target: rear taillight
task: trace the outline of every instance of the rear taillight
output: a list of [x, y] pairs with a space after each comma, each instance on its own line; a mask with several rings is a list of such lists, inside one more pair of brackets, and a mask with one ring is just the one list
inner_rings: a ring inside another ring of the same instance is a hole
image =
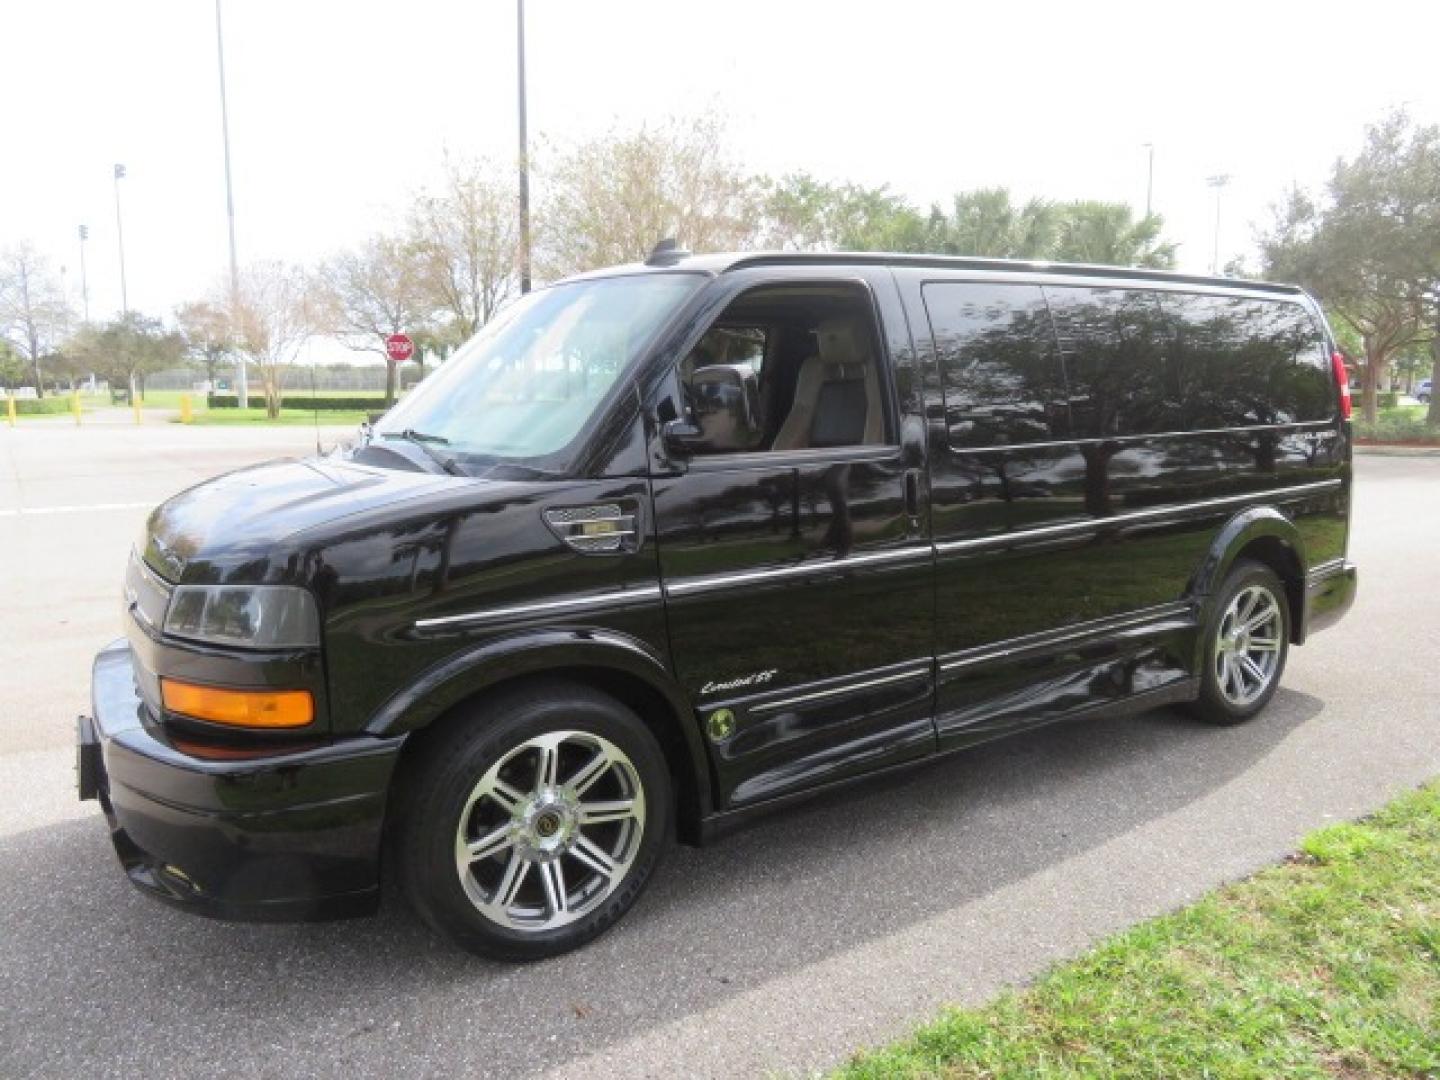
[[1348, 372], [1343, 354], [1339, 350], [1332, 352], [1332, 360], [1334, 376], [1339, 389], [1340, 397], [1341, 418], [1347, 420], [1351, 419], [1352, 411], [1352, 402]]

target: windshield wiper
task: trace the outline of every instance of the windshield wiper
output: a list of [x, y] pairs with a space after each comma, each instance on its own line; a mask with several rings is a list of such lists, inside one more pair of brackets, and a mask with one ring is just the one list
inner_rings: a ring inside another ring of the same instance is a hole
[[412, 428], [406, 428], [401, 432], [383, 432], [381, 438], [394, 438], [405, 439], [418, 447], [433, 461], [449, 474], [457, 476], [464, 476], [468, 475], [456, 465], [454, 459], [441, 454], [433, 449], [434, 445], [448, 446], [451, 442], [443, 436], [420, 432]]

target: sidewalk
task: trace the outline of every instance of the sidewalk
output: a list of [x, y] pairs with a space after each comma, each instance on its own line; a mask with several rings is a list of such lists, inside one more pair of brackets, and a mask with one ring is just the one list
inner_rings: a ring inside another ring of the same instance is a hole
[[1411, 446], [1399, 444], [1379, 444], [1375, 445], [1355, 445], [1354, 450], [1355, 454], [1364, 455], [1402, 457], [1440, 457], [1440, 446]]

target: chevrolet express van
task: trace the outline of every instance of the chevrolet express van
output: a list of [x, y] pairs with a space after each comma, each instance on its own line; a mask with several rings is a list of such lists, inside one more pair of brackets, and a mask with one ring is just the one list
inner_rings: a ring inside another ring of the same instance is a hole
[[601, 934], [633, 905], [674, 835], [690, 844], [805, 795], [1054, 721], [1180, 704], [1214, 725], [1250, 721], [1276, 694], [1289, 650], [1348, 610], [1357, 576], [1348, 556], [1352, 444], [1346, 371], [1317, 305], [1296, 287], [1155, 272], [918, 256], [757, 254], [694, 256], [662, 245], [647, 263], [575, 277], [518, 300], [344, 452], [241, 469], [179, 494], [152, 513], [128, 560], [122, 638], [95, 658], [92, 714], [78, 722], [80, 794], [100, 800], [125, 872], [145, 893], [201, 914], [245, 920], [319, 919], [374, 911], [384, 867], [425, 920], [466, 949], [507, 960], [559, 954]]

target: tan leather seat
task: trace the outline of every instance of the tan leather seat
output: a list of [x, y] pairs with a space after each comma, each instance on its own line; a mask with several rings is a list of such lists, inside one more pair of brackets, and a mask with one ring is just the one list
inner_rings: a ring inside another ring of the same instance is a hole
[[[803, 362], [799, 370], [793, 404], [771, 447], [778, 451], [810, 448], [815, 446], [872, 445], [883, 443], [884, 435], [878, 375], [867, 335], [857, 322], [846, 318], [821, 322], [816, 332], [818, 351]], [[863, 394], [859, 413], [854, 409]], [[819, 416], [823, 402], [827, 414]]]

